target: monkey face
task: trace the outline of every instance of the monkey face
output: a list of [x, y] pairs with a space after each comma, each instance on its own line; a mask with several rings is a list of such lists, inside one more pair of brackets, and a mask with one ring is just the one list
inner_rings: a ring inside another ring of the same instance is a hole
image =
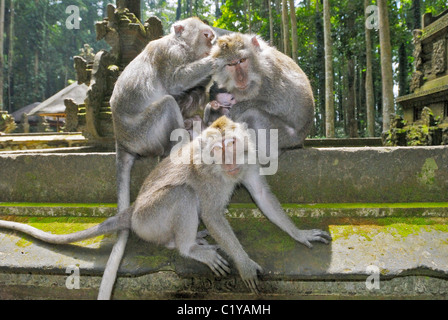
[[173, 30], [177, 38], [181, 39], [190, 47], [193, 52], [196, 59], [204, 58], [209, 55], [215, 38], [215, 35], [211, 27], [210, 27], [204, 23], [198, 18], [193, 17], [180, 21], [173, 25]]
[[[201, 137], [202, 147], [202, 163], [206, 165], [211, 165], [210, 167], [215, 174], [221, 175], [234, 179], [238, 179], [242, 174], [243, 169], [251, 160], [251, 156], [254, 156], [254, 152], [253, 137], [251, 137], [246, 125], [235, 122], [224, 116], [217, 120], [208, 128], [203, 132]], [[249, 155], [252, 151], [253, 154]]]
[[215, 75], [215, 79], [219, 86], [225, 88], [229, 92], [234, 95], [237, 101], [244, 101], [253, 98], [257, 96], [262, 82], [262, 78], [259, 71], [258, 57], [262, 49], [256, 37], [253, 37], [235, 33], [218, 39], [217, 44], [212, 51], [212, 56], [216, 61], [217, 71]]
[[234, 80], [236, 89], [241, 91], [245, 91], [249, 86], [250, 82], [249, 81], [249, 60], [246, 58], [241, 58], [232, 61], [226, 65], [226, 71], [231, 75]]
[[233, 177], [237, 176], [240, 170], [242, 164], [239, 164], [237, 160], [237, 141], [235, 137], [231, 138], [224, 138], [220, 141], [213, 144], [212, 152], [213, 152], [217, 164], [221, 165], [223, 172], [228, 175]]

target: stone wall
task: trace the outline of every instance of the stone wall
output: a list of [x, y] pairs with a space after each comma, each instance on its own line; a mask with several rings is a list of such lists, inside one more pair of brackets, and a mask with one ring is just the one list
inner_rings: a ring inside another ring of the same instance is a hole
[[[267, 177], [272, 189], [282, 203], [322, 203], [367, 202], [443, 202], [447, 200], [448, 180], [448, 146], [434, 146], [432, 147], [390, 147], [368, 148], [309, 148], [289, 151], [281, 156], [277, 174]], [[115, 153], [47, 154], [0, 154], [0, 202], [52, 202], [75, 203], [116, 203]], [[144, 179], [157, 163], [157, 159], [143, 159], [137, 161], [132, 174], [132, 197], [135, 198], [140, 186]], [[231, 201], [237, 203], [253, 202], [247, 192], [240, 188]]]

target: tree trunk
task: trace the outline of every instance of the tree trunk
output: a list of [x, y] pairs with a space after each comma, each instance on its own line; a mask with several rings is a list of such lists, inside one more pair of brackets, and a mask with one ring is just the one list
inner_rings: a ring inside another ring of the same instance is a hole
[[[284, 52], [283, 45], [284, 45], [283, 40], [283, 26], [280, 26], [279, 37], [276, 38], [276, 43], [274, 43], [274, 44], [280, 52]], [[275, 0], [275, 7], [276, 17], [281, 16], [282, 12], [281, 5], [281, 0]]]
[[289, 43], [289, 34], [288, 9], [287, 2], [286, 0], [282, 0], [282, 15], [283, 35], [283, 41], [284, 51], [285, 55], [290, 56]]
[[357, 122], [355, 116], [356, 113], [355, 110], [355, 61], [353, 56], [349, 54], [347, 62], [347, 85], [348, 83], [347, 90], [347, 120], [348, 134], [350, 138], [358, 137], [357, 128]]
[[34, 55], [34, 96], [36, 100], [38, 100], [40, 99], [39, 94], [39, 71], [39, 51], [37, 50], [35, 50]]
[[252, 28], [251, 19], [252, 21], [251, 12], [251, 0], [247, 0], [247, 8], [248, 24], [248, 33], [251, 34], [252, 32]]
[[398, 51], [398, 58], [399, 62], [398, 71], [399, 80], [398, 78], [399, 86], [399, 96], [403, 96], [409, 93], [408, 87], [409, 89], [408, 72], [408, 58], [407, 54], [406, 45], [405, 43], [401, 43], [401, 44]]
[[187, 4], [186, 2], [187, 6], [186, 10], [187, 14], [187, 17], [191, 17], [192, 15], [192, 0], [187, 0]]
[[4, 71], [3, 73], [4, 65], [4, 34], [5, 12], [5, 0], [1, 0], [0, 7], [0, 111], [3, 111], [4, 108], [3, 103], [3, 97], [4, 77]]
[[323, 13], [324, 17], [323, 21], [324, 25], [324, 39], [325, 61], [325, 134], [327, 138], [335, 138], [335, 122], [334, 97], [333, 93], [334, 89], [333, 62], [331, 35], [330, 13], [329, 0], [324, 0], [323, 6], [324, 4]]
[[291, 33], [292, 45], [291, 56], [295, 63], [298, 63], [298, 40], [297, 23], [296, 10], [295, 12], [294, 0], [289, 0], [290, 13], [291, 27]]
[[421, 29], [421, 7], [420, 0], [412, 0], [412, 4], [413, 18], [414, 21], [413, 25], [413, 29]]
[[274, 46], [274, 26], [273, 22], [272, 9], [271, 2], [272, 1], [268, 0], [269, 19], [270, 33], [270, 45], [273, 46]]
[[325, 86], [326, 82], [325, 75], [325, 63], [322, 62], [325, 60], [325, 43], [324, 36], [323, 17], [320, 11], [319, 1], [316, 1], [315, 14], [314, 23], [315, 21], [316, 37], [315, 45], [316, 47], [316, 51], [315, 57], [313, 60], [315, 76], [317, 80], [316, 90], [317, 89], [315, 97], [316, 101], [316, 112], [318, 112], [320, 117], [316, 121], [319, 136], [324, 136], [326, 133], [325, 124], [326, 120], [325, 101]]
[[182, 9], [182, 0], [178, 0], [176, 12], [176, 19], [175, 17], [176, 21], [177, 21], [181, 19]]
[[[365, 82], [366, 102], [367, 124], [367, 137], [375, 137], [375, 116], [374, 93], [373, 84], [372, 53], [372, 49], [371, 30], [365, 27], [366, 54], [366, 78]], [[366, 9], [370, 2], [369, 0], [364, 0], [364, 8]], [[367, 13], [366, 16], [367, 19]]]
[[383, 132], [390, 129], [390, 116], [394, 111], [393, 77], [392, 66], [392, 60], [390, 36], [390, 32], [388, 15], [387, 0], [378, 0], [377, 3], [379, 10], [379, 33], [380, 39], [381, 61], [382, 87], [383, 113]]
[[14, 43], [13, 38], [14, 40], [14, 0], [11, 0], [10, 7], [10, 23], [9, 42], [8, 63], [8, 109], [11, 114], [12, 110], [12, 100], [11, 102], [13, 88], [12, 87], [13, 62], [14, 58], [14, 52], [13, 47]]
[[[222, 12], [221, 12], [219, 4], [219, 0], [215, 0], [215, 18], [217, 19], [221, 17], [222, 16]], [[179, 2], [182, 0], [178, 0]]]

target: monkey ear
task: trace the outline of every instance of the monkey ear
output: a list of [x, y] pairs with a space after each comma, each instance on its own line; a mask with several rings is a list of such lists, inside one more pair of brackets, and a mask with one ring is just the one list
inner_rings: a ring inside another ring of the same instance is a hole
[[258, 50], [260, 50], [260, 45], [256, 36], [253, 36], [251, 40], [252, 45]]
[[179, 24], [175, 25], [174, 24], [174, 29], [176, 36], [180, 36], [184, 30], [185, 29], [183, 25]]

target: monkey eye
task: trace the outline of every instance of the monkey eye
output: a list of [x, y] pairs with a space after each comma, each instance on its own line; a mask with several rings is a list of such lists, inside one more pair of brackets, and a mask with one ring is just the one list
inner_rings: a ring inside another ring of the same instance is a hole
[[239, 64], [243, 63], [248, 59], [246, 58], [242, 58], [238, 60], [239, 61], [228, 63], [227, 66], [235, 66]]

